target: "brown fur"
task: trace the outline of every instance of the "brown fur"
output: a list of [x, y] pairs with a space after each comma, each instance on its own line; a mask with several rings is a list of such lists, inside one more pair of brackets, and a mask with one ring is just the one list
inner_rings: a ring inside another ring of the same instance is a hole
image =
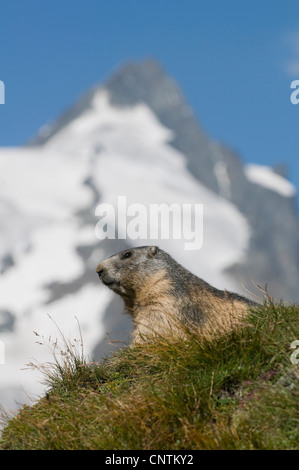
[[96, 269], [102, 282], [112, 289], [123, 298], [127, 311], [133, 318], [135, 329], [133, 333], [133, 343], [141, 342], [154, 335], [177, 334], [183, 334], [187, 327], [195, 328], [199, 333], [209, 338], [213, 337], [217, 334], [223, 334], [240, 325], [247, 314], [250, 306], [255, 306], [255, 303], [237, 294], [216, 289], [181, 266], [166, 253], [156, 247], [140, 247], [119, 253], [103, 261]]
[[176, 310], [174, 298], [169, 295], [171, 287], [170, 282], [166, 276], [166, 271], [152, 275], [144, 284], [136, 296], [136, 299], [131, 313], [134, 319], [135, 327], [133, 334], [133, 341], [134, 343], [143, 341], [148, 335], [162, 334], [168, 332], [178, 331], [178, 326], [173, 314]]

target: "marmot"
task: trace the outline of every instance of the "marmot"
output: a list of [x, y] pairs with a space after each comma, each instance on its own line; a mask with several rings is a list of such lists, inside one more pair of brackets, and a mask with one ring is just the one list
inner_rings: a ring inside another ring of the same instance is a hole
[[195, 328], [207, 337], [213, 337], [216, 332], [220, 333], [225, 332], [236, 326], [247, 313], [250, 307], [256, 307], [258, 304], [242, 296], [231, 292], [218, 290], [183, 267], [164, 251], [156, 246], [143, 246], [122, 251], [108, 258], [98, 265], [96, 272], [103, 283], [123, 298], [127, 312], [133, 317], [135, 328], [133, 332], [133, 343], [141, 342], [155, 334], [162, 335], [172, 332], [184, 332], [182, 325]]

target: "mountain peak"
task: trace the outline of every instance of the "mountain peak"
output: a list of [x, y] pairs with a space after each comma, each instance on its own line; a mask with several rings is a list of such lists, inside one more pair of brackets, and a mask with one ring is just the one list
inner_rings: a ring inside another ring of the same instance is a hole
[[88, 109], [90, 108], [95, 94], [101, 89], [107, 89], [111, 98], [111, 104], [118, 106], [132, 106], [141, 101], [147, 101], [153, 89], [158, 82], [167, 80], [167, 76], [159, 62], [154, 59], [148, 59], [139, 63], [130, 61], [119, 67], [113, 75], [103, 84], [98, 84], [92, 87], [56, 120], [42, 127], [34, 138], [29, 142], [29, 146], [36, 146], [43, 145], [53, 136]]
[[196, 151], [190, 153], [198, 155], [198, 139], [206, 144], [206, 138], [195, 119], [191, 108], [187, 103], [178, 85], [167, 73], [163, 67], [157, 60], [151, 58], [138, 62], [130, 61], [118, 68], [106, 82], [93, 87], [55, 121], [42, 127], [36, 136], [31, 141], [29, 145], [37, 146], [45, 144], [50, 138], [91, 107], [94, 96], [101, 88], [108, 91], [111, 105], [115, 107], [132, 107], [142, 102], [152, 110], [162, 124], [172, 130], [176, 136], [176, 142], [172, 142], [178, 150], [189, 154], [196, 133], [195, 143]]
[[169, 78], [166, 72], [160, 63], [154, 59], [148, 59], [140, 62], [128, 62], [116, 71], [106, 83], [105, 87], [110, 93], [112, 104], [118, 106], [131, 106], [141, 101], [147, 104], [156, 112], [165, 106], [165, 101], [169, 105], [173, 100], [169, 99], [170, 96], [175, 97], [175, 101], [184, 101], [179, 89], [173, 80]]

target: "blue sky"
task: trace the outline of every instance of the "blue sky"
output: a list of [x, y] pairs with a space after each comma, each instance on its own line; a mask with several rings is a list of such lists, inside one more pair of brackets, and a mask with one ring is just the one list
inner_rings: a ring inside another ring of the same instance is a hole
[[201, 125], [211, 138], [226, 143], [238, 152], [243, 161], [271, 165], [286, 163], [290, 179], [299, 188], [299, 106], [290, 103], [291, 81], [299, 78], [299, 19], [298, 2], [291, 0], [238, 0], [49, 0], [0, 0], [0, 78], [5, 84], [6, 105], [0, 105], [0, 146], [20, 145], [29, 140], [41, 126], [55, 118], [91, 86], [104, 80], [118, 67], [126, 61], [154, 57], [162, 63], [168, 73], [179, 83], [187, 100], [194, 110]]

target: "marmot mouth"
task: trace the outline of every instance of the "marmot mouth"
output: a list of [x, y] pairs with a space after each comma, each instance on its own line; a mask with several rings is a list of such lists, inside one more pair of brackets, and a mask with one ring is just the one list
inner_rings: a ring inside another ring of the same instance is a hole
[[121, 282], [110, 279], [106, 279], [102, 278], [101, 280], [103, 284], [109, 287], [114, 287], [112, 286], [116, 287], [120, 285], [120, 283]]
[[120, 281], [118, 281], [110, 279], [101, 279], [102, 283], [110, 289], [116, 293], [121, 296], [123, 296], [127, 293], [126, 292], [125, 288], [121, 285]]
[[103, 279], [102, 282], [106, 285], [119, 284], [119, 283], [113, 280], [107, 280]]

